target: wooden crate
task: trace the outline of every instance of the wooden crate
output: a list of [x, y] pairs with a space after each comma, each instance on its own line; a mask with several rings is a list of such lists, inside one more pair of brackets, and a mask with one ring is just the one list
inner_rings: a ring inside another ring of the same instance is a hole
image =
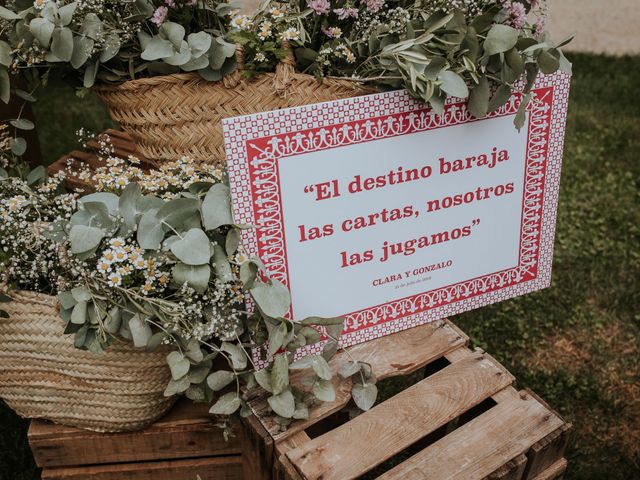
[[28, 434], [30, 445], [37, 465], [43, 468], [42, 480], [196, 480], [198, 474], [202, 480], [239, 480], [243, 478], [242, 467], [242, 439], [239, 433], [228, 442], [224, 440], [221, 430], [213, 424], [208, 413], [208, 405], [196, 404], [184, 399], [166, 416], [147, 429], [137, 432], [109, 434], [101, 434], [36, 420], [32, 421]]
[[[467, 348], [468, 338], [450, 322], [442, 321], [409, 330], [351, 348], [349, 356], [341, 352], [329, 363], [335, 373], [350, 357], [370, 363], [379, 380], [410, 373], [425, 367], [425, 379], [350, 420], [344, 412], [350, 401], [351, 380], [335, 380], [336, 401], [311, 408], [310, 419], [293, 423], [287, 431], [282, 432], [270, 415], [265, 396], [250, 401], [255, 416], [244, 424], [248, 441], [255, 447], [246, 453], [248, 468], [252, 468], [251, 478], [346, 480], [363, 476], [388, 480], [457, 479], [549, 480], [560, 478], [566, 467], [564, 453], [571, 426], [528, 389], [518, 392], [513, 387], [514, 377], [492, 357], [482, 351]], [[379, 467], [393, 458], [396, 466]]]

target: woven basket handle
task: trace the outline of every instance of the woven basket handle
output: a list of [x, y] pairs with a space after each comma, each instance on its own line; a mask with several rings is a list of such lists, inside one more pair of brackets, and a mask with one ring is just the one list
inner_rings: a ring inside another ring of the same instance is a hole
[[[275, 92], [279, 95], [284, 96], [292, 80], [293, 75], [295, 72], [295, 58], [293, 50], [289, 42], [283, 41], [282, 46], [286, 53], [286, 55], [276, 67], [274, 79], [273, 83]], [[234, 88], [241, 81], [244, 64], [244, 54], [243, 47], [238, 45], [236, 49], [236, 61], [237, 65], [236, 69], [232, 74], [228, 75], [223, 78], [223, 83], [226, 88]]]
[[295, 73], [295, 63], [296, 63], [293, 49], [289, 42], [283, 41], [282, 46], [286, 53], [286, 55], [276, 67], [274, 81], [274, 88], [277, 94], [284, 97]]

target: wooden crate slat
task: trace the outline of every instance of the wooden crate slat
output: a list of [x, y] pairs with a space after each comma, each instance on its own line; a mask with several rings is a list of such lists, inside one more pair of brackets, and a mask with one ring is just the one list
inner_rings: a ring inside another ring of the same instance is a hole
[[[285, 454], [305, 479], [344, 480], [358, 477], [476, 405], [513, 382], [513, 377], [500, 365], [479, 351], [456, 362], [343, 425]], [[375, 435], [375, 440], [366, 441]], [[344, 442], [349, 437], [353, 442]]]
[[237, 456], [229, 457], [216, 457], [196, 459], [103, 465], [97, 466], [45, 469], [42, 474], [42, 480], [196, 480], [199, 474], [201, 480], [242, 480], [242, 457]]
[[567, 467], [567, 461], [565, 458], [561, 458], [540, 474], [531, 480], [555, 480], [561, 478], [565, 472]]
[[[568, 445], [572, 426], [569, 424], [564, 424], [552, 433], [534, 444], [527, 454], [528, 458], [527, 468], [522, 479], [529, 480], [536, 478], [547, 470], [556, 463], [558, 458], [561, 458]], [[525, 392], [559, 417], [560, 417], [547, 403], [531, 390], [527, 388]]]
[[305, 431], [301, 431], [276, 444], [275, 449], [276, 460], [273, 470], [273, 476], [274, 480], [302, 480], [296, 469], [286, 456], [286, 452], [292, 449], [302, 446], [311, 440]]
[[484, 478], [512, 459], [527, 452], [531, 445], [547, 436], [562, 426], [564, 422], [526, 392], [522, 392], [519, 398], [512, 398], [500, 403], [491, 409], [381, 476], [379, 480], [392, 480], [405, 479], [410, 474], [419, 474], [426, 478], [441, 480], [454, 479], [480, 479]]
[[[334, 374], [339, 370], [343, 364], [353, 359], [370, 363], [378, 379], [408, 374], [443, 356], [468, 342], [468, 338], [448, 321], [440, 321], [420, 326], [369, 342], [360, 344], [350, 348], [348, 353], [340, 352], [331, 360], [330, 365]], [[336, 377], [333, 382], [336, 393], [336, 401], [320, 403], [310, 409], [309, 418], [292, 423], [286, 431], [281, 432], [280, 427], [268, 413], [269, 408], [265, 395], [250, 402], [250, 406], [265, 428], [277, 441], [299, 432], [338, 411], [348, 404], [351, 397], [351, 382], [342, 380]], [[296, 372], [292, 377], [292, 382], [299, 382], [304, 372]]]
[[505, 464], [484, 479], [485, 480], [522, 480], [527, 463], [527, 458], [525, 455], [521, 454]]
[[272, 464], [274, 457], [274, 444], [273, 440], [269, 434], [260, 423], [256, 417], [251, 416], [243, 420], [251, 426], [243, 432], [242, 439], [243, 465], [243, 474], [244, 478], [255, 480], [270, 480], [271, 476]]
[[228, 442], [224, 440], [221, 430], [211, 422], [207, 405], [196, 405], [184, 399], [163, 418], [143, 431], [112, 434], [102, 434], [36, 420], [32, 421], [28, 435], [31, 448], [37, 465], [43, 467], [90, 465], [124, 462], [160, 460], [237, 454], [241, 452], [239, 433]]

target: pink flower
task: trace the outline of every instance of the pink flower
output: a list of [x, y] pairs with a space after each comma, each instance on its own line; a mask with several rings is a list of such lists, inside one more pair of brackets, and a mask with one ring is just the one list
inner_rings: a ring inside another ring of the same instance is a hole
[[503, 0], [502, 3], [503, 8], [504, 8], [509, 16], [508, 23], [512, 26], [516, 28], [521, 28], [526, 25], [527, 19], [527, 13], [525, 7], [522, 3], [515, 1]]
[[159, 6], [154, 12], [152, 17], [150, 21], [155, 24], [155, 25], [160, 26], [163, 24], [166, 19], [168, 12], [168, 8], [164, 6]]
[[378, 12], [381, 9], [385, 2], [385, 0], [361, 0], [361, 3], [365, 4], [368, 11], [374, 13]]
[[307, 5], [319, 15], [328, 14], [330, 10], [330, 4], [329, 0], [307, 0]]
[[358, 14], [359, 14], [358, 10], [359, 9], [347, 7], [349, 8], [342, 8], [334, 9], [333, 12], [337, 14], [339, 20], [343, 20], [349, 18], [358, 18]]
[[321, 29], [321, 30], [327, 37], [332, 38], [337, 38], [341, 37], [343, 32], [342, 31], [339, 27], [331, 27], [325, 28], [324, 25]]
[[175, 0], [164, 0], [166, 5], [171, 8], [176, 8]]

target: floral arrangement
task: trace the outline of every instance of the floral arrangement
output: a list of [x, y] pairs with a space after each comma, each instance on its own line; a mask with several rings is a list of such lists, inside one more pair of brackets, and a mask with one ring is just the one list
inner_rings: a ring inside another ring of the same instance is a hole
[[[443, 110], [447, 95], [469, 99], [470, 112], [477, 117], [482, 117], [506, 103], [521, 77], [525, 77], [523, 93], [528, 94], [539, 72], [552, 73], [559, 69], [570, 70], [571, 66], [560, 49], [570, 38], [556, 45], [544, 30], [547, 8], [543, 0], [301, 0], [278, 6], [266, 3], [254, 19], [242, 15], [232, 18], [231, 38], [245, 47], [245, 74], [250, 77], [272, 69], [282, 56], [280, 41], [285, 40], [293, 46], [298, 70], [315, 75], [320, 80], [324, 77], [337, 76], [387, 89], [407, 88], [412, 95], [429, 103], [440, 114]], [[527, 95], [515, 124], [521, 126], [528, 101]]]
[[[211, 413], [220, 416], [222, 426], [227, 427], [229, 414], [249, 412], [244, 396], [249, 389], [261, 388], [269, 392], [268, 402], [283, 427], [294, 419], [306, 418], [310, 404], [336, 398], [327, 361], [336, 353], [343, 319], [310, 318], [294, 322], [284, 317], [291, 304], [287, 288], [270, 277], [259, 259], [248, 257], [240, 242], [240, 230], [249, 226], [234, 225], [231, 214], [229, 192], [222, 170], [184, 158], [145, 173], [135, 158], [124, 159], [108, 155], [105, 166], [92, 172], [72, 166], [47, 179], [40, 168], [24, 178], [9, 176], [6, 170], [0, 170], [0, 282], [15, 288], [54, 294], [58, 297], [61, 318], [66, 322], [65, 334], [73, 334], [76, 347], [100, 354], [118, 337], [129, 340], [136, 347], [152, 350], [164, 345], [172, 348], [166, 359], [173, 375], [164, 395], [184, 394], [192, 400], [212, 402]], [[72, 175], [96, 189], [88, 194], [62, 192], [62, 180]], [[326, 336], [323, 353], [294, 362], [297, 349], [320, 341], [322, 331]], [[292, 385], [289, 380], [289, 369], [310, 369], [304, 385]], [[255, 367], [252, 351], [260, 351], [270, 366], [264, 370]], [[254, 311], [245, 310], [245, 295], [250, 295], [255, 305]], [[368, 408], [373, 403], [369, 395], [361, 404]], [[367, 366], [358, 364], [350, 375]]]

